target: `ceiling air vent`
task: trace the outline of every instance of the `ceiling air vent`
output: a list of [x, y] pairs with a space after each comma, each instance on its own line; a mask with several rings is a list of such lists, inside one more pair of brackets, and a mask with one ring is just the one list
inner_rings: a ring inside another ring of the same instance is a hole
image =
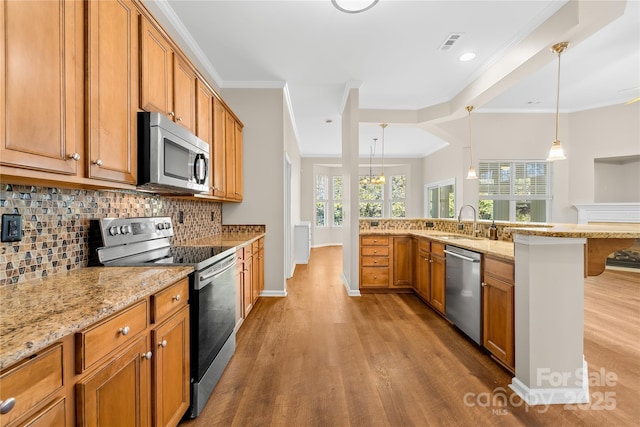
[[462, 33], [451, 33], [440, 47], [439, 50], [448, 50], [462, 37]]

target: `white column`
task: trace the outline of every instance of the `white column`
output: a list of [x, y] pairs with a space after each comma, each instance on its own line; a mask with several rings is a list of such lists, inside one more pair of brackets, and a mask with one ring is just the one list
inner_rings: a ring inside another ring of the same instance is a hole
[[530, 405], [577, 403], [589, 403], [588, 376], [587, 366], [583, 352], [584, 303], [584, 246], [587, 239], [577, 238], [562, 238], [522, 235], [515, 233], [515, 363], [516, 371], [510, 387]]

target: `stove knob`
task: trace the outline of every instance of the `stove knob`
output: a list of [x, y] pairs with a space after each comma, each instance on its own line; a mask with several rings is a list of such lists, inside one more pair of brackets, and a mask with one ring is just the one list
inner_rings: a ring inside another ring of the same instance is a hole
[[109, 229], [109, 234], [112, 236], [118, 235], [120, 232], [119, 228], [116, 226], [111, 226]]
[[163, 230], [165, 227], [164, 223], [157, 223], [156, 227], [157, 227], [158, 230]]
[[131, 232], [131, 228], [129, 225], [125, 225], [120, 227], [120, 233], [124, 235], [130, 234]]
[[171, 223], [169, 222], [165, 222], [164, 225], [164, 229], [171, 229]]

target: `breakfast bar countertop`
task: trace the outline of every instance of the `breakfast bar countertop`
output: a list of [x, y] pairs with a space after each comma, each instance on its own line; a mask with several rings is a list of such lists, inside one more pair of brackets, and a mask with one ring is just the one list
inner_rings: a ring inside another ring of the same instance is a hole
[[0, 287], [0, 370], [37, 352], [64, 337], [99, 321], [127, 306], [156, 292], [189, 275], [193, 270], [192, 266], [166, 267], [91, 267], [75, 269], [43, 278]]

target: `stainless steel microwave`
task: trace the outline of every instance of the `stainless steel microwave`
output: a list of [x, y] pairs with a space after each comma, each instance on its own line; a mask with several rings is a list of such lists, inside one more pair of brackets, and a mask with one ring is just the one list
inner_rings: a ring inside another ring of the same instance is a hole
[[175, 123], [165, 115], [154, 112], [138, 112], [138, 189], [161, 193], [184, 193], [195, 194], [209, 191], [209, 145], [185, 128]]

